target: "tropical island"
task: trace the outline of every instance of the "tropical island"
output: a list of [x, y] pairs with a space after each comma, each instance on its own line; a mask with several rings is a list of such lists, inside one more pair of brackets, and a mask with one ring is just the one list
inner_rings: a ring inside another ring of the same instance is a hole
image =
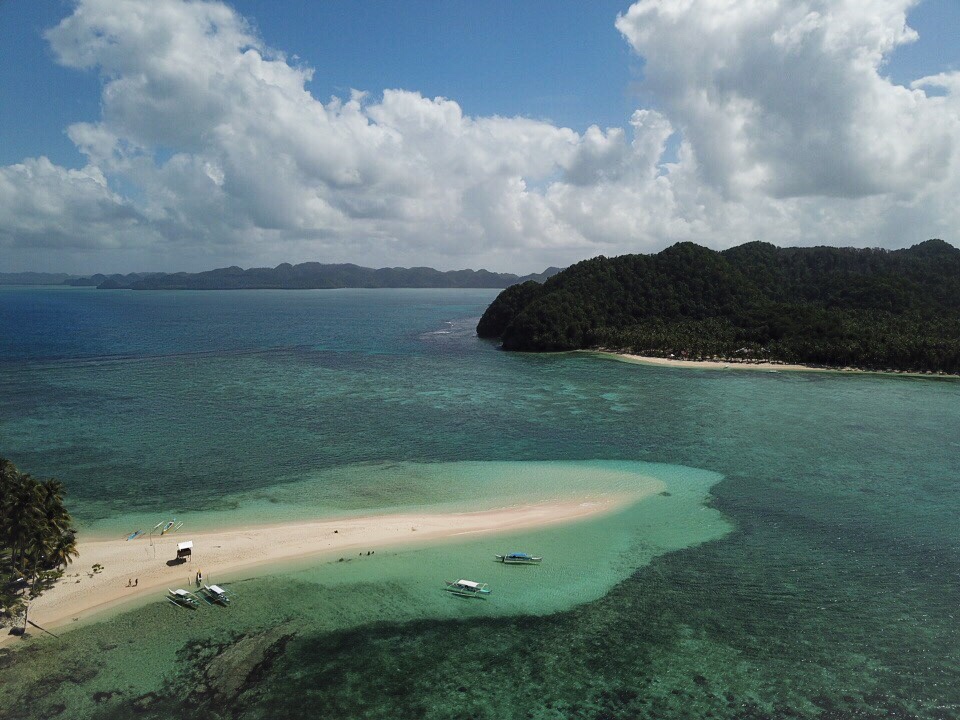
[[678, 243], [654, 255], [632, 254], [613, 258], [599, 257], [580, 262], [541, 283], [525, 282], [505, 289], [485, 311], [476, 329], [480, 337], [500, 340], [504, 350], [540, 352], [597, 349], [648, 357], [731, 362], [781, 362], [828, 367], [960, 374], [960, 250], [935, 238], [903, 250], [861, 249], [828, 247], [782, 248], [763, 242], [752, 242], [719, 252], [688, 242]]

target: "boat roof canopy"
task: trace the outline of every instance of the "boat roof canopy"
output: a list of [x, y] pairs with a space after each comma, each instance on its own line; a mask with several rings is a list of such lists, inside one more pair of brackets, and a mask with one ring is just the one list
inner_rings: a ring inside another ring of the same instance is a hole
[[216, 585], [213, 585], [209, 586], [212, 591], [217, 594], [225, 594], [225, 591], [223, 589]]
[[462, 586], [473, 587], [479, 587], [479, 583], [472, 581], [462, 579], [458, 580], [457, 584]]
[[177, 548], [178, 552], [184, 550], [193, 548], [193, 541], [187, 541], [186, 542], [178, 543]]
[[511, 553], [508, 557], [512, 557], [525, 558], [530, 557], [527, 553], [521, 552], [513, 552], [515, 553]]

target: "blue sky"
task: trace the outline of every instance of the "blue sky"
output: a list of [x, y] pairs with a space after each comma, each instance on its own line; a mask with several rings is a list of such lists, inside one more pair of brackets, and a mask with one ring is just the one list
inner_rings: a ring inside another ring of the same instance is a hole
[[[285, 66], [313, 68], [313, 77], [303, 87], [321, 104], [336, 96], [347, 100], [352, 88], [369, 92], [368, 104], [380, 103], [384, 89], [410, 90], [426, 99], [449, 98], [470, 118], [523, 117], [542, 121], [550, 128], [570, 128], [577, 134], [573, 144], [603, 153], [631, 139], [633, 113], [639, 109], [657, 113], [669, 127], [655, 163], [677, 163], [683, 141], [695, 155], [701, 183], [719, 193], [717, 203], [737, 201], [737, 194], [756, 192], [752, 178], [783, 170], [778, 152], [729, 162], [706, 121], [699, 115], [689, 115], [691, 94], [681, 98], [675, 85], [703, 81], [716, 88], [726, 81], [716, 68], [687, 78], [671, 70], [683, 61], [683, 48], [671, 50], [645, 31], [643, 23], [667, 22], [650, 0], [643, 19], [617, 27], [616, 18], [630, 9], [631, 2], [600, 0], [588, 2], [383, 2], [238, 0], [228, 4], [235, 16], [250, 22], [264, 47], [284, 53]], [[105, 112], [104, 87], [113, 79], [108, 72], [68, 66], [43, 33], [74, 13], [74, 2], [0, 0], [0, 168], [45, 155], [62, 177], [66, 171], [94, 167], [123, 207], [112, 211], [147, 228], [165, 249], [153, 252], [141, 245], [125, 253], [120, 238], [101, 248], [63, 241], [46, 243], [44, 234], [0, 237], [0, 248], [12, 247], [20, 265], [42, 255], [42, 265], [63, 265], [128, 267], [172, 254], [190, 265], [236, 260], [358, 259], [396, 261], [428, 260], [437, 248], [388, 253], [405, 242], [396, 227], [364, 225], [362, 234], [386, 237], [382, 248], [352, 246], [350, 220], [368, 220], [370, 200], [330, 201], [344, 216], [280, 229], [291, 245], [278, 240], [274, 221], [251, 220], [246, 240], [232, 247], [224, 228], [206, 230], [208, 246], [172, 249], [184, 231], [171, 231], [171, 217], [181, 215], [180, 208], [146, 209], [149, 181], [105, 161], [92, 162], [66, 130], [77, 123], [100, 124], [115, 134], [131, 130]], [[909, 9], [910, 0], [864, 0], [865, 14], [874, 13], [871, 23], [890, 22], [883, 12], [902, 5], [920, 40], [898, 45], [875, 70], [880, 78], [904, 87], [919, 78], [960, 70], [960, 4], [954, 0], [926, 0]], [[554, 253], [533, 251], [547, 241], [536, 240], [521, 254], [527, 264], [560, 264], [597, 251], [625, 250], [626, 227], [647, 227], [645, 218], [635, 218], [619, 229], [604, 228], [604, 218], [590, 217], [581, 227], [565, 216], [562, 223], [573, 239]], [[828, 212], [838, 225], [864, 212], [863, 207], [839, 208], [834, 198], [859, 199], [904, 191], [867, 177], [844, 178], [842, 168], [826, 179], [824, 206], [804, 209], [811, 218]], [[554, 205], [573, 191], [556, 185], [550, 198], [546, 190], [571, 172], [568, 157], [551, 169], [513, 173]], [[702, 224], [686, 215], [658, 220], [659, 236], [638, 238], [637, 246], [653, 249], [685, 236]], [[805, 198], [819, 193], [811, 184], [823, 180], [814, 169], [802, 168], [795, 178], [769, 186], [771, 198]], [[501, 248], [479, 257], [445, 245], [439, 265], [483, 261], [503, 267], [512, 254], [506, 240]], [[718, 208], [716, 218], [703, 221], [729, 244], [733, 234], [715, 225], [737, 208]], [[223, 164], [224, 149], [190, 149], [192, 158]], [[619, 130], [624, 140], [605, 136], [592, 144], [586, 133], [591, 125]], [[159, 170], [181, 148], [151, 145]], [[703, 44], [718, 40], [691, 15], [687, 24]], [[479, 229], [476, 242], [493, 245], [496, 228]], [[658, 57], [653, 79], [646, 72], [645, 49]], [[609, 182], [616, 172], [591, 172], [592, 183]], [[812, 242], [816, 228], [790, 235], [800, 242]], [[902, 230], [908, 217], [890, 217], [892, 232]], [[815, 9], [829, 8], [832, 0], [802, 0]], [[927, 87], [929, 99], [948, 93], [945, 87]], [[657, 32], [689, 37], [667, 23]], [[745, 58], [751, 50], [748, 33], [739, 39]], [[332, 250], [327, 239], [342, 233], [344, 243]], [[694, 0], [702, 16], [714, 0]], [[757, 103], [783, 104], [783, 98], [762, 97]], [[594, 167], [599, 160], [592, 156], [576, 167]], [[326, 196], [326, 190], [313, 183], [311, 193]], [[387, 127], [373, 112], [366, 120]], [[523, 211], [541, 215], [549, 210], [540, 207]], [[510, 200], [504, 195], [495, 201], [499, 209]], [[34, 229], [39, 221], [27, 219], [22, 226]], [[787, 210], [768, 207], [770, 218]], [[736, 80], [751, 86], [748, 72]], [[784, 4], [785, 22], [795, 22]], [[504, 228], [522, 222], [504, 219]], [[467, 189], [456, 199], [473, 198]], [[579, 198], [581, 207], [598, 205]], [[866, 240], [854, 232], [853, 243]], [[47, 247], [39, 256], [29, 250]]]
[[[387, 87], [416, 90], [429, 97], [441, 96], [456, 99], [469, 115], [535, 116], [581, 130], [592, 124], [604, 126], [621, 125], [636, 106], [630, 80], [642, 65], [613, 26], [614, 18], [631, 4], [623, 1], [485, 3], [457, 1], [360, 3], [343, 0], [320, 2], [301, 0], [247, 0], [229, 3], [256, 26], [267, 43], [316, 70], [309, 88], [318, 99], [349, 94], [351, 87], [377, 94]], [[59, 67], [41, 34], [69, 13], [69, 3], [52, 1], [0, 0], [0, 163], [16, 162], [30, 155], [45, 154], [60, 162], [79, 163], [83, 159], [63, 132], [66, 125], [79, 120], [95, 121], [99, 113], [99, 80], [94, 73]]]
[[[632, 4], [624, 0], [489, 2], [454, 0], [378, 2], [291, 0], [242, 0], [229, 3], [257, 27], [267, 43], [316, 70], [308, 89], [319, 99], [348, 94], [351, 87], [377, 94], [385, 88], [416, 90], [429, 97], [441, 96], [455, 99], [469, 115], [520, 115], [544, 119], [581, 131], [593, 123], [603, 127], [623, 125], [640, 102], [650, 102], [636, 82], [644, 66], [614, 26], [614, 19]], [[55, 161], [75, 166], [83, 159], [64, 132], [66, 124], [95, 120], [99, 113], [99, 80], [94, 73], [57, 66], [41, 34], [70, 13], [70, 3], [56, 0], [0, 0], [0, 163], [12, 163], [33, 155], [45, 154]], [[926, 0], [908, 14], [910, 25], [919, 32], [920, 41], [897, 49], [885, 70], [898, 84], [960, 66], [960, 3], [955, 0]]]

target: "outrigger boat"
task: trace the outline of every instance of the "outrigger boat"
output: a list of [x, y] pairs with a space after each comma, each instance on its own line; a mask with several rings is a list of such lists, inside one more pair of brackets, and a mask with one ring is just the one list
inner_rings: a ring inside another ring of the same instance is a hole
[[175, 526], [176, 522], [175, 520], [166, 522], [160, 532], [160, 536], [164, 535], [171, 530]]
[[532, 556], [526, 553], [519, 552], [516, 552], [504, 555], [495, 555], [496, 559], [501, 562], [507, 564], [538, 564], [542, 562], [542, 557], [538, 557]]
[[182, 589], [172, 590], [168, 589], [169, 594], [167, 598], [170, 602], [177, 606], [195, 609], [200, 606], [196, 596], [192, 593]]
[[225, 606], [230, 603], [230, 598], [226, 590], [216, 585], [209, 586], [204, 584], [202, 590], [204, 599], [210, 604], [217, 603]]
[[137, 530], [128, 535], [126, 539], [128, 541], [135, 539], [143, 534], [144, 530]]
[[480, 583], [463, 579], [461, 579], [455, 582], [445, 581], [446, 586], [445, 590], [453, 594], [463, 597], [470, 597], [485, 598], [491, 591], [486, 583]]

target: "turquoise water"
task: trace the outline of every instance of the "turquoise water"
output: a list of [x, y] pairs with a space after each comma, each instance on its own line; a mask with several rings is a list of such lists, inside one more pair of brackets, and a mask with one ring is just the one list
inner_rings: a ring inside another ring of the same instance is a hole
[[[818, 374], [736, 374], [638, 366], [586, 355], [514, 356], [476, 339], [472, 330], [492, 291], [379, 291], [149, 293], [0, 288], [0, 452], [34, 474], [64, 479], [77, 517], [87, 532], [112, 533], [155, 516], [181, 515], [197, 525], [253, 516], [269, 519], [430, 505], [447, 508], [622, 488], [605, 471], [661, 480], [668, 492], [609, 517], [509, 538], [477, 538], [438, 548], [412, 548], [342, 563], [308, 563], [259, 579], [231, 578], [239, 603], [224, 612], [182, 613], [157, 602], [53, 639], [31, 638], [15, 653], [0, 651], [0, 714], [10, 717], [158, 717], [186, 711], [217, 717], [450, 717], [452, 710], [475, 717], [958, 717], [960, 676], [960, 385], [954, 381]], [[433, 590], [434, 576], [485, 572], [496, 592], [487, 603], [459, 602]], [[551, 563], [535, 568], [485, 567], [488, 554], [534, 545], [552, 548]]]

